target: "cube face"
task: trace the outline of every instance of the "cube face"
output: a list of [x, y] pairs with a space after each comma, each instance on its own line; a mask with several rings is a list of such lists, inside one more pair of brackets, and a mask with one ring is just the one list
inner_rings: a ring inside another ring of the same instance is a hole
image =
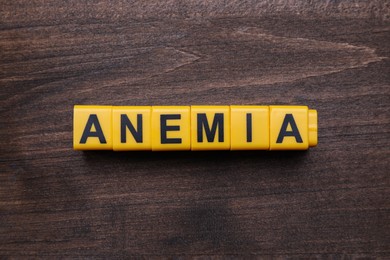
[[269, 106], [230, 106], [231, 120], [231, 150], [269, 150]]
[[152, 150], [151, 131], [151, 106], [125, 106], [121, 107], [119, 106], [117, 107], [113, 107], [112, 112], [113, 146], [113, 150], [117, 151]]
[[191, 150], [230, 150], [230, 106], [191, 106]]
[[308, 136], [308, 107], [304, 106], [270, 106], [270, 150], [304, 150], [308, 149], [309, 145]]
[[152, 129], [151, 127], [152, 134], [152, 151], [190, 150], [191, 145], [190, 132], [190, 106], [152, 106]]
[[112, 150], [112, 131], [111, 127], [112, 111], [112, 106], [81, 106], [74, 106], [73, 139], [73, 146], [75, 150]]

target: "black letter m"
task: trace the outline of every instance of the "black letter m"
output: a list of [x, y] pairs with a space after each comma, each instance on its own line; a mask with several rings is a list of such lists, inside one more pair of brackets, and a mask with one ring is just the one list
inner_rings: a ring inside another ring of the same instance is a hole
[[216, 113], [214, 117], [211, 129], [208, 123], [206, 114], [204, 113], [199, 113], [201, 114], [197, 114], [197, 141], [199, 142], [203, 142], [203, 128], [204, 128], [206, 136], [208, 142], [214, 142], [215, 137], [216, 133], [216, 129], [218, 128], [218, 142], [224, 142], [224, 117], [223, 113]]

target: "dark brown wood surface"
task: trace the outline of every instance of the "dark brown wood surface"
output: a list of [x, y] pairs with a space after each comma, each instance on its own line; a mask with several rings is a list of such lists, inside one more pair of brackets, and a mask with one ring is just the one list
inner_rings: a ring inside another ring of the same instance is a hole
[[[329, 257], [390, 257], [390, 12], [389, 1], [305, 1], [301, 0], [225, 1], [12, 1], [0, 0], [0, 256], [29, 257], [110, 257], [127, 258], [131, 256], [220, 256]], [[123, 105], [268, 104], [308, 105], [319, 112], [319, 146], [306, 152], [80, 152], [72, 150], [72, 110], [74, 104]]]

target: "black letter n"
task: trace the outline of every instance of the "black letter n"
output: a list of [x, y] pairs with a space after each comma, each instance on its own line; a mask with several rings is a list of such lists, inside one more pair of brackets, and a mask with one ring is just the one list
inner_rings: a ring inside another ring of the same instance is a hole
[[[87, 141], [88, 137], [98, 137], [101, 144], [106, 144], [106, 140], [103, 133], [98, 119], [96, 114], [91, 114], [89, 117], [85, 127], [84, 131], [80, 140], [80, 144], [85, 144]], [[93, 126], [94, 126], [96, 131], [93, 132], [91, 131], [92, 127]]]
[[136, 142], [137, 143], [141, 143], [143, 142], [142, 125], [142, 114], [137, 114], [137, 130], [135, 129], [133, 125], [130, 121], [126, 114], [121, 114], [121, 129], [120, 133], [121, 139], [121, 143], [126, 143], [126, 128], [129, 129], [130, 132], [133, 136]]

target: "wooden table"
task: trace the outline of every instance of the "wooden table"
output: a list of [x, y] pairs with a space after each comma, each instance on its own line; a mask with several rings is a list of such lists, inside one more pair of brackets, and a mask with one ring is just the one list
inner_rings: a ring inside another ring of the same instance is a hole
[[[202, 256], [323, 257], [390, 257], [390, 28], [390, 9], [388, 1], [270, 1], [85, 1], [50, 1], [2, 0], [0, 7], [0, 257], [107, 257], [128, 258], [132, 256]], [[102, 152], [81, 152], [72, 150], [72, 110], [75, 104], [117, 105], [300, 104], [319, 110], [319, 146], [306, 152]]]

